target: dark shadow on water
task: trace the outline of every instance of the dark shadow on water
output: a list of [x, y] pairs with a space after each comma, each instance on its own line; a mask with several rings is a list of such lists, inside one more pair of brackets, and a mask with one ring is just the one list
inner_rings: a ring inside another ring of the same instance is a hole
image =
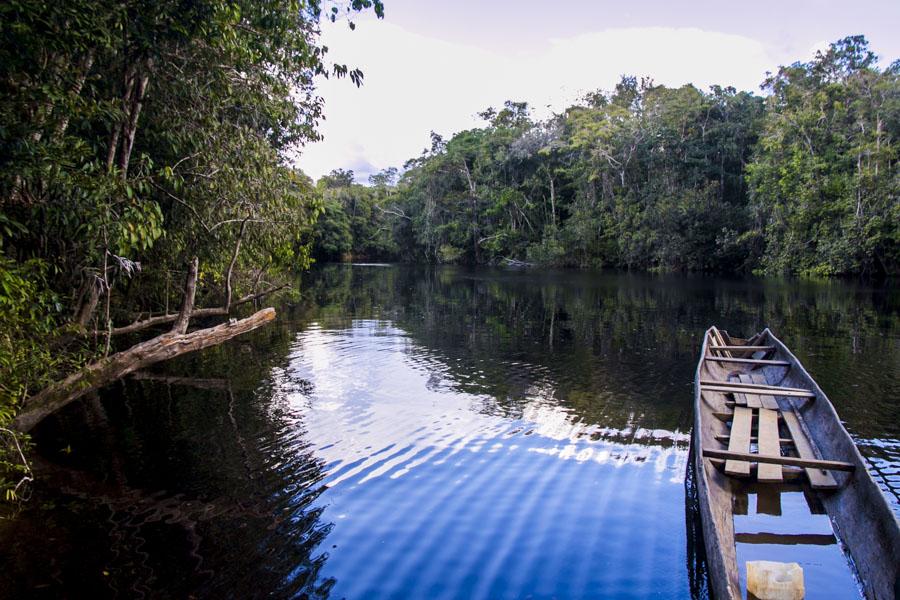
[[227, 380], [197, 379], [195, 385], [179, 377], [180, 383], [127, 380], [47, 420], [34, 434], [41, 454], [34, 458], [42, 476], [37, 495], [43, 503], [31, 506], [12, 522], [0, 523], [0, 565], [0, 598], [194, 598], [327, 598], [335, 581], [320, 575], [328, 556], [324, 543], [333, 525], [323, 518], [324, 507], [316, 501], [322, 491], [323, 463], [301, 444], [260, 447], [260, 414], [254, 414], [252, 399], [233, 392]]
[[688, 462], [684, 480], [685, 496], [686, 550], [688, 579], [692, 600], [707, 600], [711, 599], [708, 567], [706, 560], [706, 550], [702, 528], [699, 493], [696, 481], [695, 461], [693, 449], [694, 440], [692, 435]]

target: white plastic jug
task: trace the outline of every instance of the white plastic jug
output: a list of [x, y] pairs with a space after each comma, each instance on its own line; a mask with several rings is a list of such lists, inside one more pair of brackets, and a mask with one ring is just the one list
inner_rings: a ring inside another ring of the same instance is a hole
[[785, 563], [770, 561], [748, 561], [746, 565], [747, 573], [747, 585], [748, 591], [761, 600], [802, 600], [805, 594], [802, 569], [798, 563]]

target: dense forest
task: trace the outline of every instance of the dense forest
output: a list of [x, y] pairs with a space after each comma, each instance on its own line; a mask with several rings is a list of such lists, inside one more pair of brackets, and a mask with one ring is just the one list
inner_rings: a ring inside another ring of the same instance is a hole
[[836, 42], [808, 63], [795, 63], [765, 77], [762, 96], [715, 85], [707, 92], [690, 85], [670, 89], [645, 78], [624, 77], [613, 91], [588, 94], [582, 102], [544, 121], [532, 120], [526, 103], [513, 102], [480, 113], [485, 125], [444, 138], [432, 132], [431, 147], [405, 165], [402, 176], [393, 168], [372, 177], [368, 187], [354, 182], [353, 172], [337, 170], [317, 182], [325, 206], [316, 226], [314, 255], [321, 260], [380, 259], [443, 263], [528, 263], [555, 266], [674, 270], [880, 276], [895, 275], [900, 267], [900, 60], [880, 70], [864, 36], [852, 36]]
[[[359, 86], [363, 73], [330, 60], [319, 36], [322, 19], [351, 21], [362, 10], [384, 15], [380, 0], [322, 4], [319, 0], [68, 1], [12, 0], [0, 3], [0, 442], [0, 493], [15, 500], [32, 476], [23, 454], [28, 429], [44, 415], [109, 380], [158, 360], [212, 345], [272, 320], [271, 308], [237, 321], [243, 308], [282, 286], [287, 274], [309, 265], [309, 246], [321, 199], [309, 178], [291, 166], [291, 158], [303, 144], [316, 139], [323, 104], [315, 89], [316, 76], [346, 77]], [[213, 317], [226, 317], [220, 325], [188, 332], [191, 318], [207, 326]]]

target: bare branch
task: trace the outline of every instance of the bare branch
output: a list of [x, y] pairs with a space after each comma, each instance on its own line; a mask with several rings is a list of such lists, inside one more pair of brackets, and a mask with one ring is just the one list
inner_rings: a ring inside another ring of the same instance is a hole
[[233, 270], [237, 261], [243, 238], [250, 215], [248, 215], [241, 224], [238, 236], [235, 245], [231, 260], [227, 269], [225, 280], [225, 293], [226, 295], [224, 308], [227, 312], [230, 308], [232, 297], [232, 278]]
[[[128, 325], [112, 329], [112, 335], [118, 335], [138, 332], [155, 326], [173, 322], [178, 318], [178, 314], [167, 314], [136, 321]], [[258, 293], [251, 293], [231, 303], [231, 308], [257, 300], [265, 296], [285, 288], [290, 284], [282, 284], [268, 289]], [[194, 309], [190, 314], [190, 318], [201, 318], [217, 316], [227, 316], [231, 312], [222, 307], [215, 307], [211, 308], [206, 308]]]

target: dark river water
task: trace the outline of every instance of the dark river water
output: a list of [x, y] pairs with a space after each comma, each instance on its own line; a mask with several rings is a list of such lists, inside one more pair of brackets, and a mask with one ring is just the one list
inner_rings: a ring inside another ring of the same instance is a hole
[[693, 510], [684, 492], [692, 409], [692, 380], [703, 332], [711, 323], [742, 336], [769, 326], [787, 343], [830, 396], [895, 511], [900, 492], [900, 294], [890, 289], [847, 284], [674, 276], [338, 265], [322, 267], [304, 278], [300, 295], [280, 306], [278, 322], [245, 337], [122, 381], [48, 419], [34, 434], [44, 474], [27, 508], [15, 520], [0, 521], [0, 597], [7, 598], [675, 598], [704, 597], [706, 585]]

